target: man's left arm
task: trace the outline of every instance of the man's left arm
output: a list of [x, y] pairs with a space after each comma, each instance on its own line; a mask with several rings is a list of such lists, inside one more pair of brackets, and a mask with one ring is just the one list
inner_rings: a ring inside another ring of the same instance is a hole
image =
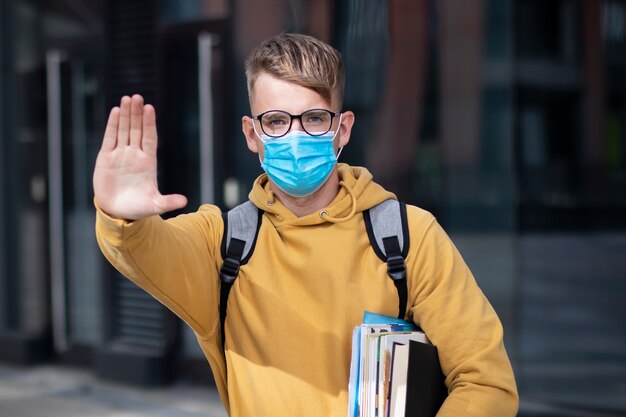
[[503, 328], [496, 313], [476, 283], [472, 274], [449, 238], [433, 217], [414, 207], [408, 207], [411, 245], [407, 259], [410, 313], [412, 318], [426, 333], [433, 344], [437, 346], [442, 369], [446, 377], [449, 394], [437, 417], [499, 417], [516, 416], [519, 400], [512, 368], [503, 343]]

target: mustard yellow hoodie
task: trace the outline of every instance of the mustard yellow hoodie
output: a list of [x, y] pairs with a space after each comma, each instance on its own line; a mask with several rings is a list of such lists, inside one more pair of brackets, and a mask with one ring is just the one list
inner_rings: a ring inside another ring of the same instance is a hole
[[[193, 329], [212, 369], [224, 406], [232, 417], [272, 416], [343, 417], [347, 415], [349, 373], [352, 329], [361, 322], [364, 310], [396, 316], [398, 304], [397, 291], [386, 271], [386, 265], [374, 253], [367, 236], [362, 211], [394, 196], [375, 183], [367, 170], [340, 164], [339, 173], [343, 184], [335, 200], [326, 208], [328, 217], [316, 213], [298, 218], [272, 197], [265, 174], [257, 179], [249, 196], [254, 204], [265, 211], [254, 254], [248, 263], [242, 267], [230, 293], [225, 328], [225, 355], [222, 350], [219, 314], [219, 271], [222, 261], [220, 250], [223, 231], [221, 211], [213, 205], [204, 205], [196, 212], [165, 221], [156, 216], [134, 222], [112, 219], [98, 209], [96, 225], [97, 237], [103, 253], [118, 270], [170, 308]], [[438, 417], [497, 417], [516, 416], [518, 400], [513, 374], [502, 340], [502, 327], [496, 314], [476, 284], [474, 278], [450, 240], [430, 213], [408, 205], [410, 248], [407, 258], [408, 303], [406, 317], [421, 326], [438, 349], [450, 394]]]

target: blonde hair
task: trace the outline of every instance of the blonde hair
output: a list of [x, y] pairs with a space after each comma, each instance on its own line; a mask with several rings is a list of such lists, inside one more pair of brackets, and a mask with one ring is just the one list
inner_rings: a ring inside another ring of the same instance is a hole
[[250, 55], [245, 63], [248, 93], [251, 99], [254, 84], [261, 73], [265, 72], [281, 80], [297, 84], [315, 91], [330, 104], [334, 93], [340, 106], [343, 98], [344, 76], [342, 58], [340, 53], [335, 49], [327, 44], [311, 36], [300, 34], [285, 33], [267, 39], [260, 44]]

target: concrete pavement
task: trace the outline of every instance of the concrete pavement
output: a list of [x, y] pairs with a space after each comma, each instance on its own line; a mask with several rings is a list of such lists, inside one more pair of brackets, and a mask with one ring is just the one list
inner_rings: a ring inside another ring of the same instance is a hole
[[0, 417], [96, 417], [223, 417], [227, 416], [215, 389], [180, 383], [164, 388], [141, 388], [102, 381], [87, 371], [52, 365], [32, 367], [18, 367], [0, 363]]

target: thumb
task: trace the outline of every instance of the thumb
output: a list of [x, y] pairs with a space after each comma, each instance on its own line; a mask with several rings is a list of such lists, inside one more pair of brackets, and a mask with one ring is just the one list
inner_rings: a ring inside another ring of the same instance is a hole
[[155, 201], [155, 205], [157, 208], [160, 214], [182, 208], [187, 205], [187, 199], [185, 196], [178, 194], [171, 194], [169, 195], [162, 195]]

